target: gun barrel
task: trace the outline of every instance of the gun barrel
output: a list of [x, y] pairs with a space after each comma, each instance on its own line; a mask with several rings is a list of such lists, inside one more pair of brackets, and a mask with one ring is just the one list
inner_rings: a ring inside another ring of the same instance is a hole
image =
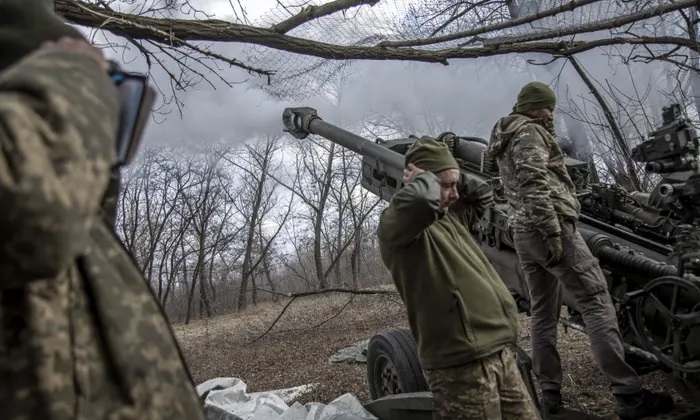
[[650, 193], [646, 193], [637, 191], [634, 191], [630, 192], [630, 195], [637, 200], [642, 204], [648, 204], [650, 199]]
[[302, 139], [306, 137], [310, 134], [316, 134], [337, 144], [363, 156], [380, 160], [385, 164], [398, 169], [403, 169], [405, 166], [405, 157], [399, 153], [389, 149], [367, 139], [324, 121], [318, 116], [315, 109], [307, 107], [300, 108], [285, 108], [283, 115], [284, 131], [288, 132], [297, 138]]
[[674, 186], [668, 183], [664, 183], [659, 186], [658, 191], [660, 197], [668, 197], [672, 195], [675, 191]]
[[673, 276], [677, 274], [677, 268], [673, 265], [663, 263], [639, 254], [633, 253], [616, 248], [608, 236], [585, 229], [581, 229], [580, 231], [589, 248], [594, 256], [599, 259], [601, 263], [615, 267], [623, 272], [632, 273], [649, 279], [666, 276]]

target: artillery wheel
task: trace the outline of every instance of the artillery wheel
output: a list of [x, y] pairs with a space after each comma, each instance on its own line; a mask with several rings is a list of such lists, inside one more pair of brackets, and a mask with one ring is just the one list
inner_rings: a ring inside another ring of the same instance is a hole
[[700, 359], [696, 356], [700, 351], [700, 289], [696, 283], [679, 277], [668, 276], [658, 278], [646, 284], [636, 306], [634, 324], [638, 338], [646, 349], [657, 357], [668, 370], [667, 379], [670, 385], [683, 397], [695, 403], [700, 403]]
[[429, 387], [423, 373], [417, 354], [417, 349], [415, 341], [410, 331], [406, 329], [392, 329], [380, 333], [372, 337], [368, 345], [367, 358], [367, 373], [371, 398], [375, 400], [385, 396], [405, 393], [429, 391]]

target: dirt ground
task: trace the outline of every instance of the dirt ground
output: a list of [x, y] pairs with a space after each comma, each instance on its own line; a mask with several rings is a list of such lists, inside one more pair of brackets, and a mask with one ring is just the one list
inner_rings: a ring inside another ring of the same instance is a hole
[[[315, 401], [327, 403], [344, 393], [352, 393], [364, 402], [370, 399], [366, 376], [366, 364], [331, 364], [328, 359], [333, 353], [358, 341], [369, 338], [379, 330], [396, 327], [407, 327], [404, 310], [397, 295], [393, 294], [349, 295], [345, 294], [317, 295], [296, 299], [270, 331], [265, 333], [289, 299], [261, 304], [242, 314], [220, 316], [209, 320], [174, 326], [175, 332], [196, 383], [217, 377], [238, 377], [246, 383], [249, 391], [262, 391], [314, 383], [319, 384], [314, 390], [303, 395], [298, 401], [302, 403]], [[588, 339], [583, 333], [569, 329], [565, 334], [562, 326], [559, 335], [559, 347], [565, 372], [565, 382], [562, 391], [566, 406], [588, 413], [608, 417], [613, 415], [613, 401], [603, 377], [597, 369], [590, 353]], [[529, 318], [521, 315], [520, 344], [526, 351], [530, 351], [529, 334]], [[652, 374], [644, 377], [644, 382], [655, 388], [666, 386], [662, 376]]]

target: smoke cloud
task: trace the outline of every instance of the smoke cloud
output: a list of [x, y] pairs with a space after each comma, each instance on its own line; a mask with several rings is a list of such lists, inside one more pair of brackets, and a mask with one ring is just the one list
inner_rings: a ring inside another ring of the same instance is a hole
[[[511, 112], [519, 90], [525, 83], [536, 80], [551, 84], [557, 93], [563, 113], [557, 122], [564, 134], [571, 137], [578, 150], [589, 150], [589, 140], [608, 134], [599, 106], [580, 77], [564, 58], [546, 65], [527, 64], [526, 59], [545, 64], [552, 57], [534, 54], [452, 60], [450, 65], [387, 61], [358, 61], [353, 63], [343, 83], [340, 101], [322, 92], [300, 101], [286, 101], [274, 99], [254, 86], [266, 83], [266, 79], [235, 68], [223, 68], [217, 74], [206, 74], [214, 87], [203, 81], [185, 91], [176, 91], [178, 99], [184, 103], [181, 116], [173, 103], [166, 106], [172, 111], [167, 117], [155, 116], [160, 123], [151, 123], [146, 132], [146, 144], [208, 143], [222, 139], [236, 143], [282, 131], [282, 111], [289, 106], [312, 106], [325, 121], [358, 130], [368, 118], [376, 114], [390, 116], [407, 133], [419, 135], [436, 135], [446, 130], [463, 135], [487, 138], [497, 119]], [[598, 49], [576, 56], [580, 63], [607, 99], [612, 101], [609, 91], [623, 100], [641, 99], [660, 88], [657, 83], [660, 68], [656, 65], [637, 65], [632, 75], [622, 66], [617, 66]], [[626, 135], [635, 136], [648, 130], [648, 119], [642, 115], [624, 115], [624, 109], [614, 105], [615, 114], [625, 125]], [[107, 52], [111, 58], [121, 62], [129, 69], [143, 71], [147, 68], [144, 58], [132, 47], [130, 52]], [[215, 47], [218, 53], [244, 60], [243, 44], [222, 44]], [[154, 67], [152, 71], [156, 82], [168, 97], [172, 94], [167, 73]], [[581, 120], [584, 113], [595, 116], [602, 126], [597, 128]], [[219, 76], [235, 83], [230, 87], [218, 80]], [[660, 99], [657, 114], [666, 102]], [[576, 40], [587, 39], [579, 35]]]

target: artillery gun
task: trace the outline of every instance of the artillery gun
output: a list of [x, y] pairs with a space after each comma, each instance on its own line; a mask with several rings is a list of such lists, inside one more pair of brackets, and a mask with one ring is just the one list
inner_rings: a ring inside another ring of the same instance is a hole
[[[662, 370], [669, 383], [690, 405], [700, 406], [700, 171], [698, 163], [698, 139], [689, 122], [682, 117], [680, 106], [675, 104], [663, 109], [663, 124], [632, 151], [632, 159], [645, 165], [645, 170], [661, 178], [651, 193], [629, 192], [616, 185], [588, 182], [588, 164], [579, 159], [564, 138], [557, 141], [567, 155], [565, 161], [581, 202], [581, 214], [577, 226], [592, 253], [599, 261], [605, 273], [615, 305], [628, 361], [641, 375]], [[397, 329], [379, 333], [370, 339], [367, 367], [372, 401], [367, 408], [383, 414], [379, 418], [430, 418], [415, 414], [432, 408], [428, 387], [418, 360], [415, 342], [409, 330]], [[485, 157], [486, 140], [475, 137], [463, 137], [446, 131], [436, 138], [446, 143], [464, 172], [484, 179], [494, 190], [494, 204], [472, 228], [472, 233], [508, 288], [522, 312], [529, 312], [529, 291], [515, 253], [507, 218], [507, 206], [497, 167]], [[284, 130], [300, 140], [313, 133], [362, 155], [362, 187], [388, 202], [401, 187], [406, 152], [417, 137], [372, 141], [323, 121], [312, 108], [285, 108], [283, 115]], [[575, 302], [565, 290], [562, 303], [568, 308], [569, 318], [559, 320], [569, 327], [586, 331]], [[518, 364], [535, 402], [539, 406], [529, 367], [529, 355], [518, 349]], [[669, 418], [700, 418], [700, 410]]]

